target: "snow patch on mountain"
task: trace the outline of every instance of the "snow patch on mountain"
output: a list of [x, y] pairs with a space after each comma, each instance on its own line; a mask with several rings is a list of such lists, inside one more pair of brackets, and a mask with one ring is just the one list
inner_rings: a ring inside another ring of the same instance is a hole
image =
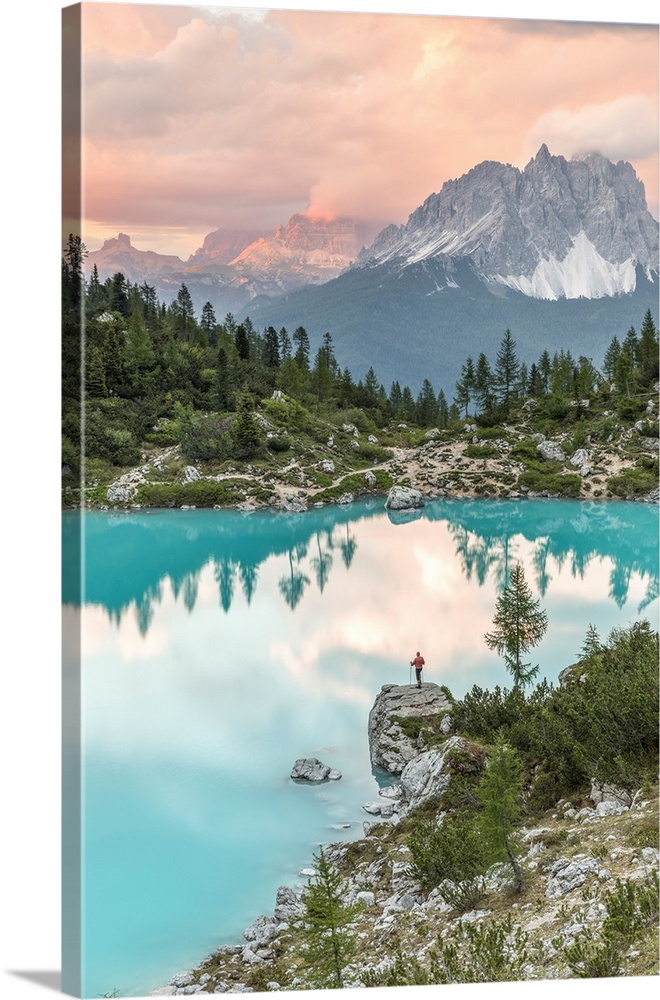
[[633, 256], [619, 264], [608, 262], [600, 254], [582, 231], [573, 241], [573, 245], [562, 261], [553, 256], [540, 261], [531, 276], [520, 275], [490, 276], [489, 280], [497, 282], [534, 298], [555, 300], [563, 297], [568, 299], [583, 298], [595, 299], [634, 292], [636, 281], [636, 262]]
[[387, 264], [402, 269], [432, 260], [451, 271], [451, 261], [467, 260], [476, 276], [490, 286], [505, 285], [536, 299], [597, 298], [635, 291], [637, 265], [643, 267], [650, 281], [658, 270], [658, 223], [648, 211], [644, 189], [631, 164], [621, 161], [615, 164], [596, 152], [570, 160], [553, 156], [544, 144], [522, 171], [511, 165], [485, 160], [460, 177], [446, 182], [438, 193], [430, 195], [401, 226], [391, 225], [381, 231], [368, 249], [361, 251], [353, 267], [362, 268]]

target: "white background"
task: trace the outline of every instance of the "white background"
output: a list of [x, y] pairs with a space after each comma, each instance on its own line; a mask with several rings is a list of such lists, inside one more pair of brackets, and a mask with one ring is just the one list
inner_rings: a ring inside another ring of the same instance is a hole
[[[0, 328], [2, 392], [0, 510], [9, 560], [1, 560], [5, 582], [0, 605], [2, 628], [2, 805], [0, 862], [0, 996], [9, 1000], [33, 1000], [55, 995], [60, 959], [60, 831], [59, 444], [59, 292], [60, 242], [59, 221], [60, 30], [61, 0], [12, 0], [5, 9], [1, 35], [3, 216], [2, 261], [2, 315], [9, 313], [9, 323]], [[384, 2], [296, 3], [271, 3], [278, 8], [350, 10], [658, 23], [657, 7], [653, 0], [623, 4], [575, 0], [512, 2]], [[448, 988], [452, 996], [476, 997], [575, 997], [600, 991], [604, 983], [574, 983]], [[643, 997], [651, 995], [652, 979], [617, 984]], [[439, 986], [415, 989], [416, 1000], [439, 990]], [[392, 1000], [393, 991], [375, 991], [378, 1000]], [[269, 6], [236, 1], [234, 7]]]

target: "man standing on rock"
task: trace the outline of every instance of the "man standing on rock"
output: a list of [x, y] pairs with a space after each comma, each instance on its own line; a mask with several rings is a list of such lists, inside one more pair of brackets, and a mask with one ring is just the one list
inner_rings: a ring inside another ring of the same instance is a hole
[[410, 665], [415, 667], [416, 680], [418, 689], [422, 687], [422, 670], [425, 664], [425, 661], [418, 650]]

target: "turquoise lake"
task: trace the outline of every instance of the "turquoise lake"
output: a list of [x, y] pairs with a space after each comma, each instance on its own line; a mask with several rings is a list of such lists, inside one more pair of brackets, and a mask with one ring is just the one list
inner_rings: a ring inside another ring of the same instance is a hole
[[[576, 659], [590, 622], [604, 639], [611, 629], [644, 618], [658, 625], [658, 512], [653, 505], [559, 501], [435, 501], [413, 515], [389, 516], [382, 501], [316, 509], [302, 515], [211, 510], [65, 513], [63, 593], [65, 691], [76, 687], [79, 657], [82, 802], [82, 996], [143, 996], [181, 970], [198, 963], [219, 944], [239, 942], [242, 930], [258, 915], [272, 911], [278, 885], [298, 886], [320, 843], [360, 836], [366, 815], [361, 806], [376, 795], [381, 776], [372, 773], [367, 736], [368, 713], [383, 683], [409, 683], [409, 661], [418, 648], [426, 658], [425, 680], [447, 685], [457, 698], [473, 687], [511, 686], [502, 662], [484, 643], [499, 592], [515, 562], [524, 564], [526, 578], [548, 615], [548, 632], [531, 656], [549, 682]], [[342, 772], [342, 780], [315, 787], [298, 786], [288, 778], [295, 759], [315, 755]], [[64, 726], [64, 766], [76, 766], [76, 728]], [[82, 519], [83, 587], [76, 588], [76, 543]], [[75, 803], [65, 800], [65, 828], [76, 824]], [[74, 885], [78, 874], [65, 864], [65, 884]]]

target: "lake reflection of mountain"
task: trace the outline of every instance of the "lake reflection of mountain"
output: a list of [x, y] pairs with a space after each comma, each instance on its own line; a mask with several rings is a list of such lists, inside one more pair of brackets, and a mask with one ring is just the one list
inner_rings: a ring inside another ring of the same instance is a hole
[[573, 577], [581, 577], [593, 559], [609, 559], [609, 597], [620, 607], [625, 603], [632, 574], [638, 574], [645, 583], [645, 595], [639, 606], [640, 613], [658, 594], [658, 523], [656, 507], [622, 502], [585, 504], [577, 501], [436, 501], [398, 523], [386, 514], [381, 500], [346, 506], [325, 507], [301, 515], [205, 510], [125, 513], [65, 513], [63, 520], [63, 603], [80, 604], [76, 541], [84, 521], [84, 604], [101, 605], [117, 620], [128, 607], [136, 608], [141, 631], [147, 631], [154, 602], [160, 601], [166, 581], [191, 611], [195, 605], [200, 572], [211, 564], [221, 607], [227, 613], [239, 589], [249, 604], [259, 584], [260, 568], [274, 556], [286, 556], [286, 568], [278, 582], [279, 597], [294, 610], [313, 586], [322, 593], [337, 564], [349, 568], [359, 563], [360, 524], [381, 517], [392, 532], [403, 532], [411, 521], [428, 523], [425, 544], [432, 555], [435, 530], [443, 525], [450, 532], [464, 575], [482, 586], [489, 577], [504, 585], [513, 559], [512, 541], [522, 538], [533, 545], [532, 574], [541, 595], [547, 591], [551, 562], [569, 567]]

